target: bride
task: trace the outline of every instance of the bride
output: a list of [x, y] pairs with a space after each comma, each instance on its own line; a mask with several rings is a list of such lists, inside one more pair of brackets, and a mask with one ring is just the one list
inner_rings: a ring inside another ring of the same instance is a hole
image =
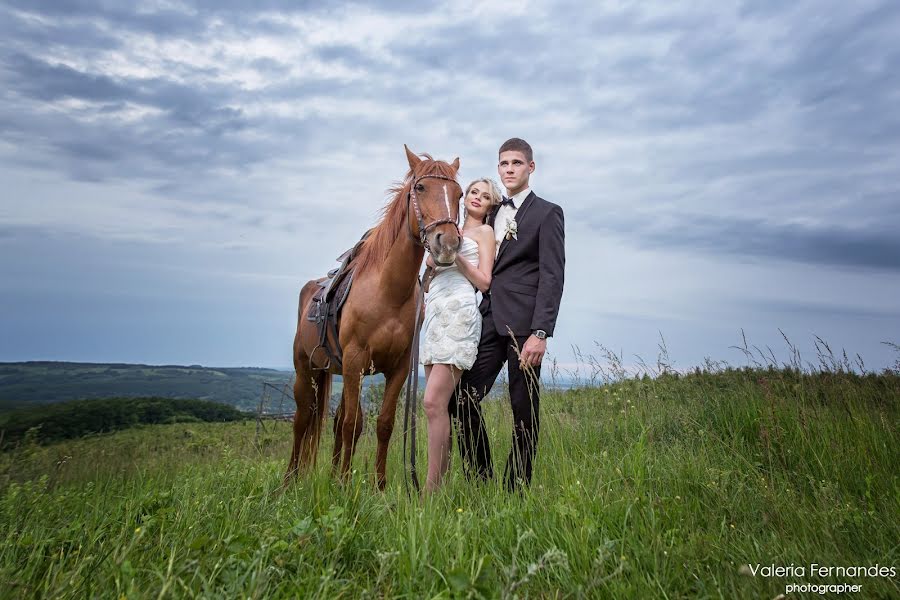
[[491, 179], [483, 178], [470, 183], [464, 196], [464, 218], [460, 248], [455, 263], [447, 267], [436, 267], [430, 255], [427, 260], [428, 267], [434, 269], [434, 275], [429, 285], [420, 351], [421, 361], [425, 366], [426, 384], [424, 395], [424, 405], [427, 421], [428, 470], [425, 491], [431, 492], [437, 489], [449, 465], [450, 435], [449, 401], [463, 371], [474, 365], [481, 334], [482, 318], [476, 304], [475, 288], [485, 294], [490, 286], [496, 246], [493, 228], [484, 223], [492, 208], [500, 203], [501, 195], [498, 187]]

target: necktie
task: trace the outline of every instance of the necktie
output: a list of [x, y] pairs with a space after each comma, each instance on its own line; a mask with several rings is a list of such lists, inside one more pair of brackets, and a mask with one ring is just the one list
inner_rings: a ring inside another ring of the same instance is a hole
[[514, 200], [510, 197], [502, 196], [501, 206], [509, 206], [515, 209], [516, 207]]

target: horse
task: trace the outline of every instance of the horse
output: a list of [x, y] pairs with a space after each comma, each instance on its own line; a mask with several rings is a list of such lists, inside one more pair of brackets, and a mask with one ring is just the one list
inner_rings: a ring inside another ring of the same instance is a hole
[[389, 190], [394, 195], [384, 208], [379, 224], [373, 228], [348, 266], [353, 272], [352, 285], [339, 317], [338, 336], [343, 353], [341, 366], [330, 360], [326, 365], [317, 351], [318, 340], [316, 326], [306, 318], [312, 299], [321, 279], [308, 281], [300, 292], [297, 328], [293, 345], [295, 415], [293, 421], [293, 448], [283, 484], [285, 488], [298, 474], [315, 466], [323, 422], [328, 411], [332, 376], [340, 374], [343, 379], [343, 392], [334, 423], [335, 442], [332, 457], [332, 470], [342, 480], [346, 479], [362, 428], [360, 396], [362, 376], [381, 372], [385, 375], [384, 396], [377, 422], [376, 481], [378, 489], [385, 490], [388, 446], [394, 426], [397, 401], [410, 367], [413, 336], [422, 314], [415, 314], [420, 290], [419, 271], [427, 248], [437, 265], [452, 265], [461, 243], [461, 235], [457, 226], [462, 189], [456, 180], [460, 158], [450, 163], [433, 159], [429, 154], [416, 155], [404, 145], [409, 166], [404, 181]]

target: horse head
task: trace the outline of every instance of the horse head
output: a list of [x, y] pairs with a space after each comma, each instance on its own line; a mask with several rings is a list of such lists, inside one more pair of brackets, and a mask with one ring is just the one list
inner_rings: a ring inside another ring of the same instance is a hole
[[404, 146], [410, 166], [408, 201], [410, 206], [409, 219], [411, 233], [431, 254], [436, 264], [445, 266], [453, 264], [461, 243], [461, 234], [458, 227], [459, 211], [459, 202], [462, 197], [462, 190], [456, 179], [459, 166], [459, 157], [451, 163], [433, 160], [427, 154], [425, 159], [421, 158]]

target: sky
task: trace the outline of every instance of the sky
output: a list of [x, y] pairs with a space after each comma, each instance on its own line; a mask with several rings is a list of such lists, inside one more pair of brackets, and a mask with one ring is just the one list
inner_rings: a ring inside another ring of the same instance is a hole
[[899, 354], [885, 342], [900, 342], [900, 3], [890, 1], [529, 2], [371, 3], [205, 0], [120, 3], [97, 0], [3, 0], [0, 14], [0, 361], [44, 360], [289, 368], [299, 288], [335, 265], [334, 259], [376, 222], [388, 190], [408, 170], [403, 145], [448, 161], [460, 157], [459, 182], [496, 175], [497, 149], [506, 138], [523, 137], [534, 147], [536, 167], [530, 183], [536, 194], [563, 207], [566, 221], [566, 281], [557, 329], [547, 349], [563, 375], [587, 372], [584, 362], [610, 348], [628, 365], [655, 364], [662, 342], [674, 368], [690, 368], [709, 359], [744, 365], [743, 340], [786, 361], [790, 339], [806, 362], [816, 363], [815, 336], [874, 370], [893, 365]]

